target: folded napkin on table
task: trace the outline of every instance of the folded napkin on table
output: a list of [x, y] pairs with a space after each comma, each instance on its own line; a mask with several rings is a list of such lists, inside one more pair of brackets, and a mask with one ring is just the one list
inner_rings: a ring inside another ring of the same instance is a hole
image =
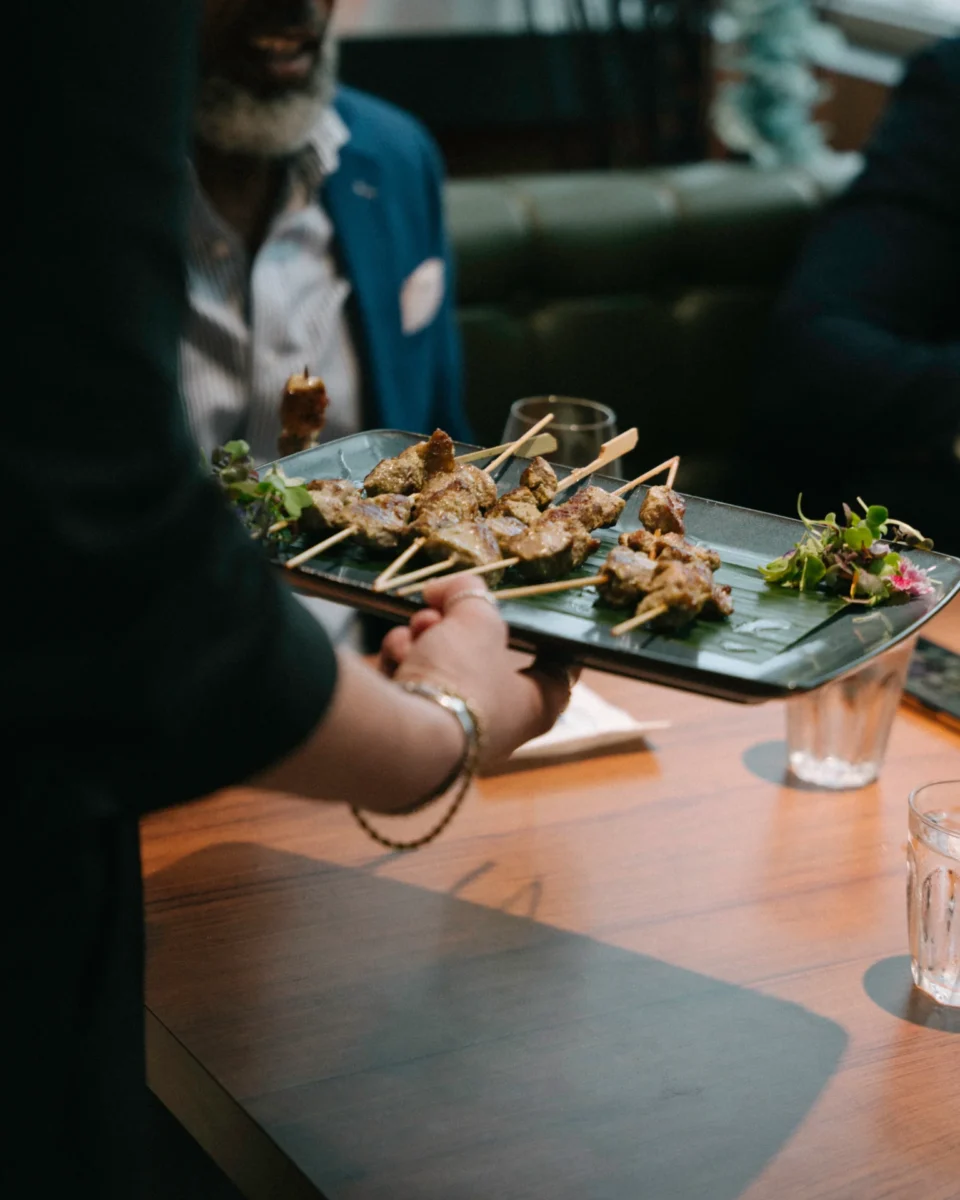
[[611, 704], [582, 683], [577, 683], [572, 692], [570, 705], [551, 731], [526, 743], [515, 752], [508, 763], [506, 769], [512, 764], [524, 765], [534, 761], [546, 762], [586, 756], [593, 752], [612, 749], [627, 750], [637, 748], [643, 741], [647, 732], [668, 727], [670, 722], [661, 720], [637, 721], [621, 709]]

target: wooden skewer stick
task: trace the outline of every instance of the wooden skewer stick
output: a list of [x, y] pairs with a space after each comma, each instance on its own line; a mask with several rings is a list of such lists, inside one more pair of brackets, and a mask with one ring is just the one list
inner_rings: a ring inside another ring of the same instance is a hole
[[584, 479], [635, 448], [639, 435], [637, 427], [633, 427], [604, 444], [597, 458], [585, 466], [574, 471], [559, 483], [556, 494], [559, 495]]
[[614, 636], [621, 636], [655, 619], [668, 611], [670, 606], [664, 604], [660, 604], [613, 627], [610, 632]]
[[486, 474], [490, 474], [539, 434], [541, 430], [554, 420], [555, 416], [554, 412], [549, 412], [520, 438], [505, 447], [502, 453], [484, 469]]
[[426, 542], [426, 537], [418, 537], [378, 575], [373, 585], [374, 591], [380, 591], [385, 589], [390, 580], [394, 578], [400, 570], [404, 566], [416, 555]]
[[[451, 579], [469, 576], [481, 576], [499, 570], [504, 570], [517, 564], [520, 560], [515, 557], [476, 566], [460, 571], [451, 573], [447, 578]], [[415, 594], [423, 590], [423, 583], [415, 583], [398, 590], [396, 595], [401, 597]]]
[[337, 544], [356, 534], [360, 528], [356, 526], [348, 526], [325, 540], [317, 543], [286, 561], [284, 565], [287, 569], [293, 569], [312, 559]]
[[[557, 450], [557, 440], [551, 433], [541, 433], [528, 443], [524, 443], [520, 448], [523, 452], [522, 457], [530, 458], [540, 455], [548, 455]], [[468, 453], [457, 457], [455, 461], [458, 465], [470, 463], [498, 454], [507, 449], [512, 443], [505, 443], [500, 445]]]
[[288, 527], [292, 522], [288, 520], [281, 520], [271, 525], [267, 530], [267, 535], [273, 535]]
[[392, 579], [381, 590], [392, 590], [398, 587], [421, 580], [442, 572], [457, 564], [457, 559], [452, 556], [448, 558]]
[[615, 497], [624, 496], [641, 484], [666, 470], [672, 472], [668, 477], [667, 487], [672, 487], [672, 480], [675, 476], [680, 460], [680, 456], [674, 456], [626, 483], [611, 493]]
[[499, 601], [504, 600], [525, 598], [580, 589], [590, 586], [595, 586], [603, 582], [606, 578], [606, 574], [598, 574], [593, 576], [534, 584], [499, 590], [490, 593]]

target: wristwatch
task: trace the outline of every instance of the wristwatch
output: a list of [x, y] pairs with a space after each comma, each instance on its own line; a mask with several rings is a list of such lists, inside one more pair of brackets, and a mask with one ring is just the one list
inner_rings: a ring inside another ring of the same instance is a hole
[[415, 805], [402, 811], [406, 813], [415, 812], [445, 794], [461, 778], [468, 780], [474, 775], [479, 761], [482, 735], [479, 721], [473, 707], [460, 695], [448, 689], [425, 681], [411, 680], [400, 683], [403, 690], [436, 703], [455, 717], [460, 725], [464, 735], [464, 752], [449, 775], [425, 797], [418, 800]]

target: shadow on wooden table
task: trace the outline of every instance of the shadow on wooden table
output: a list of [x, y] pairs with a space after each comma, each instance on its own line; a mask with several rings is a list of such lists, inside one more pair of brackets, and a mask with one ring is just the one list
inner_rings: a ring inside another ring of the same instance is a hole
[[209, 847], [148, 879], [148, 1006], [167, 1032], [150, 1049], [151, 1082], [176, 1111], [178, 1095], [203, 1121], [211, 1151], [249, 1196], [273, 1194], [281, 1149], [297, 1180], [284, 1194], [333, 1200], [475, 1200], [482, 1197], [715, 1200], [738, 1197], [800, 1125], [838, 1062], [847, 1038], [840, 1027], [797, 1006], [579, 936], [366, 873], [248, 844]]
[[960, 1035], [960, 1008], [943, 1006], [913, 986], [911, 974], [911, 960], [909, 955], [900, 955], [879, 960], [868, 969], [863, 978], [864, 991], [877, 1005], [894, 1016], [919, 1026]]

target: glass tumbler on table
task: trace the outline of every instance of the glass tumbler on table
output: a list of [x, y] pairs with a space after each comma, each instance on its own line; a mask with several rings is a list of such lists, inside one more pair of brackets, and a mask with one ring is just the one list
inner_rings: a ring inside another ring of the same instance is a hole
[[877, 778], [884, 759], [890, 731], [901, 697], [916, 639], [909, 638], [871, 660], [858, 670], [808, 694], [791, 699], [787, 704], [787, 739], [790, 770], [797, 779], [825, 788], [843, 789], [864, 787]]
[[[612, 409], [595, 401], [562, 396], [542, 396], [519, 399], [512, 404], [503, 435], [503, 442], [514, 441], [550, 412], [554, 412], [554, 419], [544, 432], [548, 432], [556, 438], [557, 450], [547, 457], [553, 461], [573, 467], [584, 466], [596, 458], [602, 445], [618, 434], [617, 417]], [[624, 478], [619, 460], [605, 468], [603, 473], [618, 478]]]
[[916, 986], [940, 1004], [960, 1007], [960, 779], [926, 785], [912, 793], [909, 800], [909, 826], [907, 903], [912, 975]]

